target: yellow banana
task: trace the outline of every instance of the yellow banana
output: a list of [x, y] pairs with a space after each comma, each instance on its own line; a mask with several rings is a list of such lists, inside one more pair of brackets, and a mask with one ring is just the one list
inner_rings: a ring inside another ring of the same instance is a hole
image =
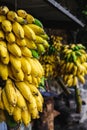
[[22, 55], [26, 57], [30, 57], [31, 58], [32, 57], [32, 53], [30, 49], [26, 47], [21, 47], [20, 50], [21, 48]]
[[44, 44], [44, 39], [38, 35], [36, 35], [36, 38], [35, 43], [38, 44]]
[[35, 66], [35, 63], [33, 59], [29, 58], [27, 58], [28, 61], [31, 67], [31, 75], [37, 77], [39, 76], [38, 68]]
[[74, 65], [73, 61], [72, 63], [71, 61], [68, 67], [68, 71], [71, 72], [72, 72]]
[[85, 80], [84, 76], [80, 75], [78, 75], [78, 77], [82, 84], [83, 83], [84, 85], [85, 81]]
[[29, 27], [34, 31], [36, 35], [40, 35], [45, 33], [43, 28], [39, 27], [38, 25], [32, 24], [28, 24]]
[[13, 115], [13, 119], [18, 123], [21, 123], [22, 122], [21, 113], [21, 109], [20, 108], [16, 106], [17, 107], [14, 107]]
[[28, 25], [24, 25], [23, 27], [24, 31], [24, 34], [28, 39], [36, 41], [34, 40], [36, 40], [36, 36], [34, 32]]
[[6, 83], [5, 88], [6, 95], [9, 102], [12, 106], [16, 106], [17, 100], [17, 98], [15, 86], [11, 79], [7, 79]]
[[28, 83], [32, 84], [32, 76], [30, 75], [25, 74], [24, 76], [24, 80], [30, 82]]
[[9, 9], [7, 6], [0, 6], [0, 14], [5, 15], [8, 13]]
[[8, 20], [3, 20], [2, 24], [1, 25], [3, 30], [7, 33], [11, 32], [12, 30], [12, 25], [10, 21]]
[[12, 66], [11, 65], [12, 72], [12, 76], [13, 76], [15, 81], [23, 81], [24, 79], [24, 74], [21, 68], [19, 71], [20, 72], [16, 72]]
[[78, 68], [75, 64], [73, 67], [73, 73], [74, 77], [76, 74], [77, 76]]
[[37, 88], [39, 84], [38, 85], [37, 77], [32, 76], [32, 82], [33, 80], [32, 84], [34, 84]]
[[74, 86], [73, 85], [73, 78], [71, 78], [67, 80], [67, 83], [68, 87]]
[[25, 99], [19, 90], [16, 88], [17, 101], [17, 104], [16, 104], [19, 108], [23, 110], [27, 110], [27, 105]]
[[8, 70], [7, 65], [4, 64], [0, 62], [0, 75], [3, 80], [7, 80], [8, 78]]
[[22, 25], [26, 24], [27, 22], [25, 19], [19, 16], [18, 16], [16, 20], [16, 22], [17, 22]]
[[23, 56], [22, 55], [20, 47], [16, 44], [15, 43], [11, 44], [8, 43], [7, 46], [9, 52], [13, 55], [19, 57]]
[[20, 58], [16, 57], [11, 54], [10, 55], [10, 62], [13, 67], [17, 73], [18, 72], [19, 72], [21, 68], [21, 62]]
[[36, 44], [38, 52], [41, 54], [45, 53], [45, 48], [43, 44]]
[[36, 20], [34, 18], [31, 14], [27, 14], [26, 19], [28, 21], [26, 22], [30, 24], [34, 22]]
[[43, 111], [43, 104], [40, 97], [39, 98], [39, 94], [38, 96], [34, 96], [36, 101], [38, 111], [41, 112]]
[[16, 38], [16, 43], [21, 47], [25, 47], [26, 45], [26, 41], [27, 40], [23, 39]]
[[37, 47], [34, 41], [33, 40], [29, 40], [29, 39], [25, 37], [26, 45], [29, 49], [37, 49]]
[[39, 114], [37, 107], [36, 101], [34, 97], [32, 95], [32, 102], [31, 103], [27, 102], [27, 105], [32, 118], [33, 119], [34, 119], [38, 118]]
[[26, 100], [29, 101], [30, 104], [32, 101], [32, 94], [29, 87], [28, 86], [25, 82], [15, 82], [16, 86], [20, 91]]
[[12, 115], [14, 110], [14, 107], [10, 104], [9, 104], [6, 94], [5, 90], [3, 88], [2, 93], [2, 98], [5, 109], [9, 114], [10, 115]]
[[16, 42], [16, 40], [15, 36], [13, 32], [9, 32], [11, 33], [7, 33], [6, 36], [6, 40], [11, 44]]
[[14, 11], [9, 11], [7, 14], [7, 19], [13, 22], [15, 22], [18, 16], [16, 12]]
[[19, 16], [23, 18], [26, 18], [27, 14], [28, 13], [24, 10], [21, 9], [17, 10], [18, 17]]
[[21, 67], [24, 73], [28, 75], [30, 75], [31, 71], [31, 66], [28, 61], [25, 57], [22, 57], [21, 60]]
[[22, 118], [22, 120], [25, 126], [29, 126], [28, 125], [31, 121], [31, 115], [28, 109], [26, 110], [22, 110], [21, 114]]
[[3, 31], [1, 29], [0, 31], [0, 40], [4, 40], [5, 36]]
[[1, 46], [7, 47], [6, 42], [4, 41], [0, 41], [0, 46], [3, 45]]
[[73, 78], [73, 86], [76, 86], [78, 82], [78, 78], [79, 77], [75, 76]]
[[3, 101], [1, 96], [2, 92], [2, 88], [0, 86], [0, 109], [4, 110], [4, 106]]
[[12, 26], [13, 31], [16, 36], [21, 39], [25, 38], [24, 37], [24, 32], [23, 28], [18, 22], [14, 22]]
[[6, 58], [7, 57], [7, 53], [8, 53], [7, 47], [4, 47], [2, 44], [0, 47], [0, 54], [2, 58]]
[[6, 21], [6, 16], [2, 15], [0, 15], [0, 23], [2, 23], [5, 19]]

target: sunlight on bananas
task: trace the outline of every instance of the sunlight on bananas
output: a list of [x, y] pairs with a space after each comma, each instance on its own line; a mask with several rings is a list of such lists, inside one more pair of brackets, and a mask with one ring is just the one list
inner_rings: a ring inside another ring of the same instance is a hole
[[79, 43], [78, 44], [74, 44], [66, 45], [62, 46], [62, 49], [60, 57], [60, 66], [61, 70], [60, 72], [63, 79], [65, 83], [66, 84], [68, 84], [66, 85], [70, 87], [72, 86], [76, 86], [78, 83], [79, 80], [83, 85], [85, 82], [85, 76], [87, 73], [87, 58], [86, 47]]
[[43, 25], [41, 21], [25, 11], [26, 10], [20, 9], [16, 11], [8, 10], [10, 9], [6, 6], [1, 6], [0, 9], [0, 109], [4, 111], [4, 110], [11, 116], [12, 116], [15, 122], [19, 123], [23, 122], [26, 127], [32, 120], [32, 119], [36, 119], [39, 118], [39, 112], [43, 112], [43, 106], [44, 100], [41, 94], [40, 93], [38, 88], [41, 81], [44, 76], [44, 69], [39, 60], [38, 57], [45, 53], [49, 47], [49, 37], [46, 33], [44, 29]]

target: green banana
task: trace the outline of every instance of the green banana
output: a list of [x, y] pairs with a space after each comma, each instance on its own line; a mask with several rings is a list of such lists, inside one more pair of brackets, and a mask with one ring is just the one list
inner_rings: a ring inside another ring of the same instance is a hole
[[43, 24], [42, 23], [39, 19], [35, 18], [34, 24], [35, 24], [43, 28]]
[[33, 57], [38, 59], [39, 57], [39, 55], [37, 51], [33, 49], [31, 49], [32, 55]]

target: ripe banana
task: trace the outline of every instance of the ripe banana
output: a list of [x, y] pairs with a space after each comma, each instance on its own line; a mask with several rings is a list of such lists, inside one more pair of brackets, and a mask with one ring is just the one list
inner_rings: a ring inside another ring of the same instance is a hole
[[21, 68], [21, 62], [20, 58], [16, 57], [11, 54], [10, 53], [10, 57], [8, 58], [10, 58], [10, 62], [14, 69], [14, 71], [19, 72]]
[[26, 41], [27, 40], [23, 39], [16, 38], [16, 43], [19, 45], [17, 46], [24, 47], [26, 46]]
[[38, 52], [40, 53], [38, 54], [44, 54], [45, 52], [45, 48], [43, 44], [36, 44]]
[[16, 90], [14, 84], [11, 79], [7, 79], [6, 83], [5, 88], [6, 95], [9, 102], [12, 106], [16, 106], [17, 100]]
[[15, 22], [17, 18], [18, 17], [16, 12], [14, 11], [9, 11], [7, 14], [8, 21], [9, 20], [13, 22]]
[[17, 57], [21, 57], [22, 55], [20, 47], [16, 44], [15, 43], [11, 44], [8, 43], [7, 46], [9, 52], [13, 55]]
[[85, 81], [85, 80], [84, 76], [80, 75], [78, 75], [78, 77], [82, 84], [83, 83], [84, 85]]
[[12, 26], [13, 31], [16, 36], [21, 39], [25, 38], [24, 37], [24, 32], [23, 28], [18, 22], [14, 22]]
[[26, 57], [30, 57], [31, 58], [32, 57], [32, 53], [30, 49], [26, 47], [21, 47], [20, 50], [21, 48], [22, 55]]
[[16, 40], [15, 36], [13, 32], [9, 32], [11, 33], [7, 33], [6, 36], [6, 40], [11, 44], [16, 42]]
[[33, 16], [31, 14], [27, 14], [26, 18], [27, 22], [27, 23], [32, 24], [35, 20]]
[[1, 25], [4, 32], [9, 33], [12, 31], [12, 25], [10, 21], [8, 20], [3, 20], [2, 24]]
[[7, 47], [4, 47], [4, 45], [1, 45], [0, 48], [0, 55], [2, 58], [6, 58], [7, 57], [7, 53], [8, 53]]
[[0, 23], [4, 22], [2, 21], [5, 20], [6, 20], [6, 16], [2, 15], [0, 15]]
[[32, 84], [32, 76], [30, 75], [25, 74], [24, 76], [24, 80], [30, 82], [28, 83]]
[[24, 31], [24, 34], [28, 39], [36, 41], [34, 40], [36, 40], [36, 36], [34, 32], [28, 25], [24, 25], [23, 27]]
[[0, 40], [4, 40], [5, 38], [4, 32], [1, 30], [0, 31]]
[[25, 19], [19, 16], [18, 16], [16, 20], [16, 22], [17, 22], [22, 25], [26, 24], [27, 22]]
[[0, 6], [0, 14], [2, 15], [6, 15], [8, 13], [9, 9], [7, 6]]
[[17, 106], [13, 108], [15, 109], [14, 110], [12, 116], [13, 114], [13, 118], [17, 123], [21, 123], [22, 122], [21, 113], [21, 109]]
[[38, 44], [44, 44], [45, 42], [43, 38], [38, 35], [36, 35], [36, 38], [35, 43]]
[[37, 47], [34, 41], [33, 40], [29, 40], [29, 39], [25, 37], [26, 45], [29, 49], [37, 49]]
[[3, 88], [2, 93], [2, 98], [5, 109], [9, 114], [10, 115], [12, 115], [14, 110], [14, 107], [10, 104], [9, 104], [6, 94], [5, 90]]
[[40, 97], [39, 98], [39, 94], [38, 96], [34, 96], [36, 101], [38, 111], [41, 112], [43, 111], [43, 104]]
[[22, 56], [21, 61], [21, 67], [24, 73], [28, 75], [30, 75], [31, 71], [31, 66], [26, 58]]
[[29, 126], [28, 125], [31, 121], [31, 115], [28, 109], [26, 110], [22, 110], [21, 114], [22, 118], [22, 120], [25, 126]]
[[4, 64], [0, 62], [0, 75], [3, 80], [7, 80], [8, 78], [8, 70], [7, 65]]
[[28, 13], [24, 10], [21, 9], [17, 10], [18, 17], [19, 16], [23, 18], [26, 18], [27, 14]]
[[27, 105], [25, 99], [19, 90], [16, 88], [17, 101], [17, 104], [16, 105], [22, 110], [27, 110]]
[[73, 78], [73, 86], [76, 86], [78, 82], [78, 78], [79, 77], [75, 76]]
[[38, 26], [39, 25], [32, 24], [28, 24], [28, 25], [35, 33], [37, 35], [45, 34], [44, 29]]
[[1, 96], [2, 94], [2, 88], [0, 86], [0, 109], [4, 110], [4, 106], [3, 101]]
[[16, 87], [18, 88], [26, 100], [29, 101], [30, 104], [32, 101], [32, 94], [29, 87], [28, 86], [25, 82], [15, 82]]

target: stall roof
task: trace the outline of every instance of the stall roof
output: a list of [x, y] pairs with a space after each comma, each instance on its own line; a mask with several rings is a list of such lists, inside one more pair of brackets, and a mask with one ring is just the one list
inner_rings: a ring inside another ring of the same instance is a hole
[[45, 27], [56, 27], [54, 28], [61, 27], [59, 28], [64, 27], [62, 28], [67, 27], [72, 27], [76, 28], [79, 27], [83, 27], [85, 26], [85, 22], [83, 22], [83, 19], [81, 19], [76, 16], [76, 12], [79, 6], [77, 2], [75, 1], [77, 0], [55, 0], [57, 1], [53, 0], [1, 0], [0, 4], [3, 5], [1, 4], [7, 5], [10, 9], [15, 10], [20, 9], [20, 8], [25, 10], [29, 13], [33, 15], [35, 17], [42, 21]]

